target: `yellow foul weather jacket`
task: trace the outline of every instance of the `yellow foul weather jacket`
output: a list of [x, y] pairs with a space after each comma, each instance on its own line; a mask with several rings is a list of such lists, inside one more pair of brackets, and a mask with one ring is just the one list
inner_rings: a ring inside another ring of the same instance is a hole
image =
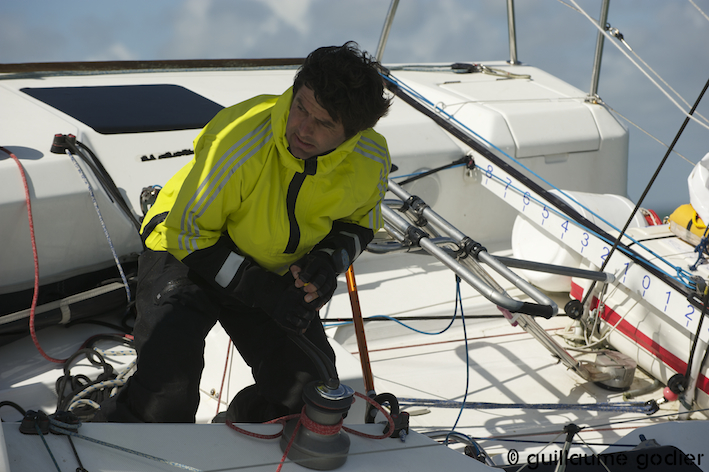
[[146, 216], [141, 230], [147, 248], [157, 251], [167, 251], [189, 266], [207, 265], [206, 273], [225, 289], [230, 284], [244, 257], [250, 257], [262, 267], [278, 274], [284, 274], [289, 266], [320, 244], [331, 250], [340, 245], [347, 245], [352, 261], [382, 225], [381, 202], [386, 191], [388, 174], [391, 164], [385, 139], [371, 128], [357, 134], [329, 153], [306, 160], [298, 159], [290, 153], [285, 135], [292, 94], [290, 89], [280, 96], [259, 96], [225, 109], [216, 115], [194, 140], [195, 158], [169, 180]]

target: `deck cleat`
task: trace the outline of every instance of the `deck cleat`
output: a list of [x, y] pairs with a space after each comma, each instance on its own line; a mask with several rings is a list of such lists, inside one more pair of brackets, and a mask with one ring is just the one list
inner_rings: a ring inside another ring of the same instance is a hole
[[35, 435], [45, 435], [49, 433], [50, 423], [49, 417], [44, 412], [40, 411], [29, 410], [26, 413], [20, 425], [19, 431], [24, 434]]

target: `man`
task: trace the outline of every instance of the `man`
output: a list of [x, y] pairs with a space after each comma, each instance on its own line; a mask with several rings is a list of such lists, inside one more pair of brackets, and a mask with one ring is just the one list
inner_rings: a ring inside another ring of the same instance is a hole
[[358, 256], [381, 226], [381, 202], [386, 190], [390, 159], [385, 139], [370, 128], [389, 111], [378, 64], [351, 42], [342, 46], [320, 48], [309, 55], [295, 77], [293, 87], [280, 96], [259, 96], [221, 111], [195, 139], [195, 158], [166, 184], [144, 220], [141, 232], [147, 248], [139, 259], [135, 343], [138, 354], [137, 371], [118, 395], [104, 403], [94, 419], [99, 421], [146, 422], [194, 422], [199, 400], [198, 388], [203, 365], [204, 338], [218, 320], [254, 373], [255, 384], [239, 392], [228, 409], [229, 419], [236, 422], [260, 422], [301, 411], [303, 386], [318, 377], [313, 363], [289, 338], [288, 332], [307, 337], [334, 362], [334, 356], [316, 312], [336, 290], [336, 276]]

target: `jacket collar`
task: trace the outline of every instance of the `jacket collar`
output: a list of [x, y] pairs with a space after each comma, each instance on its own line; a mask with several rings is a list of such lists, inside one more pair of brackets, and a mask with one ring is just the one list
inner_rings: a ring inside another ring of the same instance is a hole
[[[271, 117], [273, 134], [276, 145], [278, 157], [282, 165], [287, 168], [300, 172], [304, 172], [304, 160], [297, 158], [290, 153], [286, 136], [286, 127], [293, 95], [292, 86], [279, 97], [271, 111]], [[317, 159], [317, 175], [324, 175], [333, 171], [354, 149], [361, 136], [361, 132], [357, 134], [340, 145], [329, 153], [311, 158], [312, 159]]]

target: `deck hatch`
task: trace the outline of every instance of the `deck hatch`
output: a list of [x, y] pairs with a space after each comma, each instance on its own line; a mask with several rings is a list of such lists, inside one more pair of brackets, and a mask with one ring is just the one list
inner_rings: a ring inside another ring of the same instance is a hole
[[200, 129], [224, 107], [184, 87], [170, 84], [152, 84], [150, 85], [130, 85], [108, 86], [28, 88], [20, 89], [25, 93], [80, 121], [102, 134], [115, 134]]

